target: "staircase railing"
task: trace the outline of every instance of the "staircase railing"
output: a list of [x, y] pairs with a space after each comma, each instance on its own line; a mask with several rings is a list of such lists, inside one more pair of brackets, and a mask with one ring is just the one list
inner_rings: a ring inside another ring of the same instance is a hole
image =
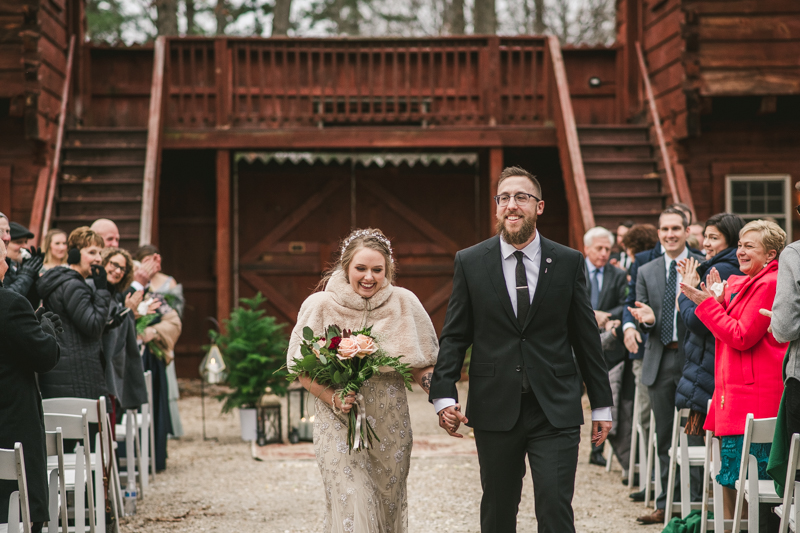
[[[635, 45], [640, 71], [644, 85], [649, 112], [653, 123], [658, 145], [666, 175], [667, 186], [673, 203], [681, 202], [689, 206], [694, 213], [694, 207], [686, 178], [681, 168], [676, 177], [669, 151], [667, 147], [655, 99], [640, 42], [636, 41]], [[681, 166], [675, 163], [676, 168]]]
[[547, 67], [552, 73], [554, 117], [558, 143], [559, 154], [569, 207], [570, 231], [570, 244], [574, 247], [580, 247], [584, 233], [595, 225], [594, 217], [584, 169], [575, 119], [570, 96], [564, 63], [559, 42], [556, 36], [548, 36], [548, 53], [549, 59]]
[[36, 234], [36, 241], [40, 243], [50, 227], [58, 175], [60, 169], [61, 155], [72, 76], [75, 46], [75, 35], [71, 35], [70, 39], [65, 72], [65, 78], [62, 91], [60, 111], [53, 157], [46, 180], [39, 178], [35, 192], [29, 228]]
[[153, 72], [151, 86], [147, 139], [142, 198], [139, 243], [143, 245], [152, 243], [154, 220], [156, 216], [156, 194], [161, 144], [163, 97], [166, 46], [165, 37], [156, 38], [154, 50]]

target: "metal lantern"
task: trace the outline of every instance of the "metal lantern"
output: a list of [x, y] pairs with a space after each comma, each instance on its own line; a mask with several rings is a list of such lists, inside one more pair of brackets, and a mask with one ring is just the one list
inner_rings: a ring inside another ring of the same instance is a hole
[[262, 397], [258, 407], [258, 430], [257, 445], [262, 446], [269, 444], [282, 442], [282, 425], [281, 402], [277, 395], [267, 394]]
[[201, 362], [199, 370], [201, 377], [201, 406], [203, 430], [203, 440], [207, 440], [206, 433], [205, 417], [204, 398], [204, 385], [206, 382], [210, 384], [218, 384], [224, 381], [226, 377], [226, 365], [217, 344], [213, 344]]
[[[303, 441], [309, 442], [313, 441], [313, 428], [314, 416], [311, 416], [306, 412], [308, 393], [302, 385], [295, 381], [289, 387], [287, 395], [287, 412], [289, 441], [293, 444]], [[296, 410], [291, 407], [294, 402], [298, 407]]]

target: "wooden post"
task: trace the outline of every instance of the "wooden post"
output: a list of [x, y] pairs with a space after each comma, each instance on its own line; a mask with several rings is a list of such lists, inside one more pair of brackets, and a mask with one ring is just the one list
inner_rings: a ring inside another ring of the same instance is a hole
[[157, 38], [154, 47], [154, 56], [148, 120], [148, 129], [145, 166], [144, 171], [139, 242], [140, 246], [153, 243], [153, 239], [155, 214], [157, 210], [156, 191], [161, 145], [162, 113], [162, 104], [164, 80], [164, 72], [166, 48], [166, 38], [162, 36]]
[[216, 104], [216, 128], [229, 128], [231, 120], [231, 99], [232, 95], [231, 91], [232, 87], [231, 71], [232, 67], [231, 62], [233, 58], [229, 51], [227, 38], [221, 37], [217, 37], [214, 42], [215, 44], [214, 55], [215, 59], [216, 93], [215, 106]]
[[496, 215], [496, 204], [493, 197], [497, 194], [497, 190], [500, 174], [502, 173], [504, 162], [502, 148], [489, 148], [489, 166], [488, 170], [489, 174], [489, 235], [495, 235]]
[[231, 292], [232, 288], [231, 269], [231, 164], [229, 150], [218, 150], [216, 164], [216, 189], [217, 205], [216, 218], [217, 226], [216, 245], [217, 303], [217, 319], [221, 325], [223, 319], [227, 319], [231, 310]]

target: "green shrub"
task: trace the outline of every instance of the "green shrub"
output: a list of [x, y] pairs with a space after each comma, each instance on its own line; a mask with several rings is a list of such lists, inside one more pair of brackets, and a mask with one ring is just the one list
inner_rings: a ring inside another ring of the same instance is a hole
[[228, 412], [234, 408], [251, 408], [256, 406], [268, 386], [272, 393], [281, 396], [286, 395], [288, 383], [285, 360], [288, 343], [287, 334], [283, 331], [286, 324], [276, 324], [274, 317], [264, 316], [266, 311], [258, 309], [267, 299], [259, 292], [253, 299], [241, 298], [242, 306], [232, 311], [229, 318], [223, 321], [225, 334], [213, 330], [209, 331], [209, 338], [219, 346], [226, 366], [228, 385], [234, 390], [217, 396], [217, 400], [224, 401], [223, 412]]

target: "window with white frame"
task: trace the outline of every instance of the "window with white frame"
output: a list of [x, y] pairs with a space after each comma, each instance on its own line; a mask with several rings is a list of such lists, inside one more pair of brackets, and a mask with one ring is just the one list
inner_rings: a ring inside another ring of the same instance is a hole
[[770, 218], [776, 221], [787, 233], [787, 242], [791, 242], [792, 208], [791, 179], [789, 175], [776, 174], [778, 175], [726, 175], [726, 211], [738, 214], [747, 222], [758, 219]]

